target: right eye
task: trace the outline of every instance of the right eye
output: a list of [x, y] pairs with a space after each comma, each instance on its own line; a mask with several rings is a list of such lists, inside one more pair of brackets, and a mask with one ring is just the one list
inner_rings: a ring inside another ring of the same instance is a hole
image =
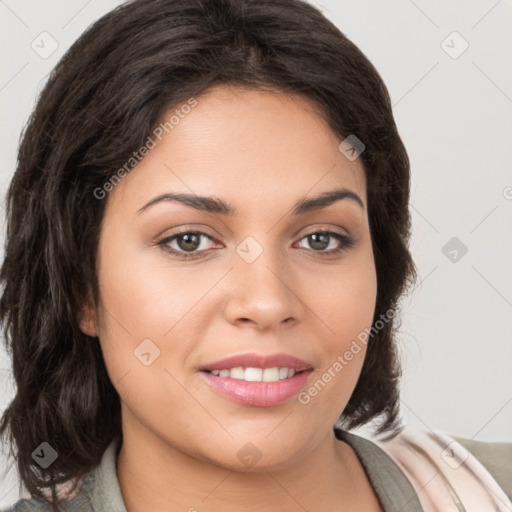
[[[186, 259], [200, 257], [200, 254], [206, 251], [208, 249], [198, 250], [203, 244], [201, 243], [204, 238], [211, 240], [216, 241], [212, 234], [208, 234], [204, 232], [200, 231], [185, 230], [181, 229], [176, 233], [166, 237], [158, 242], [157, 245], [162, 246], [163, 250], [178, 257]], [[175, 241], [175, 247], [170, 247]]]

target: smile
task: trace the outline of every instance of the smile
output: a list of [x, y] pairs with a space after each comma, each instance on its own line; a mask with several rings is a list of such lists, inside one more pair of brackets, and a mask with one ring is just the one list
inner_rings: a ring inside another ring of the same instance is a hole
[[[309, 378], [313, 371], [312, 369], [296, 372], [292, 369], [284, 368], [269, 368], [265, 369], [248, 367], [250, 368], [234, 368], [230, 370], [199, 371], [200, 375], [214, 391], [231, 401], [246, 405], [257, 407], [270, 407], [282, 404], [298, 394], [306, 385]], [[277, 380], [262, 380], [266, 378], [275, 379], [276, 375], [283, 375], [286, 369], [286, 376]], [[231, 376], [231, 372], [234, 372], [235, 377]], [[265, 376], [265, 370], [270, 371]]]
[[211, 374], [225, 378], [244, 380], [248, 382], [275, 382], [293, 377], [296, 373], [293, 368], [282, 367], [264, 368], [249, 367], [245, 368], [241, 367], [235, 367], [230, 369], [216, 370], [212, 370]]

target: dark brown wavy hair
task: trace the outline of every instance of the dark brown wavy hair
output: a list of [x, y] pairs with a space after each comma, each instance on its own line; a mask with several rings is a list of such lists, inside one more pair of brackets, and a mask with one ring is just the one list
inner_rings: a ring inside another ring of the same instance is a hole
[[[92, 24], [65, 54], [50, 75], [22, 135], [16, 169], [6, 197], [7, 218], [5, 256], [0, 272], [0, 318], [17, 392], [0, 420], [0, 436], [8, 438], [21, 480], [33, 497], [44, 498], [50, 489], [54, 510], [60, 510], [55, 486], [73, 478], [79, 479], [100, 462], [103, 452], [116, 435], [121, 437], [120, 399], [107, 373], [98, 339], [87, 336], [79, 329], [79, 313], [84, 303], [99, 305], [96, 259], [100, 230], [107, 200], [99, 200], [95, 192], [139, 149], [167, 110], [201, 94], [214, 85], [229, 84], [301, 95], [313, 101], [335, 134], [344, 138], [353, 134], [366, 145], [361, 157], [366, 176], [368, 212], [378, 283], [374, 322], [395, 306], [409, 284], [416, 280], [417, 272], [408, 248], [411, 227], [409, 209], [410, 163], [393, 118], [390, 97], [380, 75], [362, 52], [316, 8], [301, 0], [135, 0], [123, 4]], [[350, 429], [377, 419], [376, 433], [400, 431], [399, 396], [400, 361], [396, 346], [397, 316], [370, 338], [361, 375], [339, 422]], [[58, 458], [45, 470], [30, 455], [45, 440], [58, 452]]]

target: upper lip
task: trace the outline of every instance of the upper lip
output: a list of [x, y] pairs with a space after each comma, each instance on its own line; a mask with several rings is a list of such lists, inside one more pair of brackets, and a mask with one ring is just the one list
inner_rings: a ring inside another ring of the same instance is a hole
[[248, 353], [229, 357], [206, 365], [199, 368], [200, 371], [205, 371], [229, 369], [237, 367], [248, 367], [263, 368], [284, 367], [293, 369], [297, 372], [311, 369], [314, 367], [308, 362], [284, 353], [279, 353], [267, 355], [252, 353]]

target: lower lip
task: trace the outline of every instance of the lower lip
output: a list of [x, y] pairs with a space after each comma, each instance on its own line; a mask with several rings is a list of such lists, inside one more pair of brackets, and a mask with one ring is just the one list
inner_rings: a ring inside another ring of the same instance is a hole
[[233, 401], [247, 405], [259, 407], [267, 407], [281, 404], [297, 394], [305, 386], [308, 379], [313, 370], [307, 370], [296, 374], [293, 377], [273, 382], [250, 382], [240, 379], [227, 378], [217, 376], [207, 371], [200, 372], [204, 379], [217, 391], [224, 396]]

